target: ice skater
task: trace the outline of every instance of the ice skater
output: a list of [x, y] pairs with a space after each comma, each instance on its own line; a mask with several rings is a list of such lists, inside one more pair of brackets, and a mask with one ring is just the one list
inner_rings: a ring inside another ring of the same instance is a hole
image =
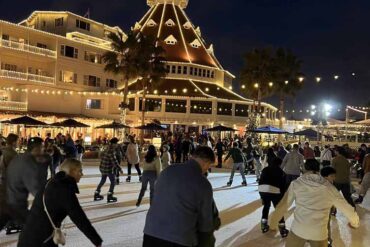
[[102, 154], [100, 166], [101, 178], [101, 180], [95, 192], [94, 197], [94, 201], [99, 201], [104, 199], [104, 197], [100, 194], [102, 186], [105, 184], [107, 177], [109, 178], [110, 182], [109, 193], [108, 191], [107, 202], [109, 203], [113, 202], [117, 202], [117, 198], [113, 196], [114, 192], [115, 182], [115, 176], [114, 171], [117, 166], [119, 166], [118, 160], [116, 156], [116, 152], [115, 151], [117, 147], [118, 140], [117, 138], [113, 138], [112, 140], [111, 138], [109, 145], [105, 151]]
[[[263, 205], [262, 217], [261, 222], [261, 229], [263, 233], [269, 232], [268, 218], [271, 202], [275, 208], [283, 197], [286, 190], [286, 180], [284, 171], [280, 167], [282, 160], [276, 157], [273, 161], [271, 161], [267, 167], [263, 169], [261, 175], [258, 188], [261, 198]], [[283, 238], [287, 237], [289, 232], [286, 228], [285, 223], [284, 217], [283, 216], [279, 222], [279, 229], [280, 233]]]
[[243, 180], [242, 184], [243, 186], [247, 186], [247, 183], [244, 172], [245, 169], [244, 164], [246, 163], [246, 159], [245, 156], [242, 151], [238, 146], [238, 143], [234, 141], [233, 146], [229, 151], [229, 152], [224, 161], [225, 162], [230, 158], [228, 157], [232, 157], [233, 161], [233, 165], [229, 181], [227, 184], [227, 186], [231, 186], [233, 182], [233, 178], [234, 176], [235, 170], [239, 169], [241, 175]]

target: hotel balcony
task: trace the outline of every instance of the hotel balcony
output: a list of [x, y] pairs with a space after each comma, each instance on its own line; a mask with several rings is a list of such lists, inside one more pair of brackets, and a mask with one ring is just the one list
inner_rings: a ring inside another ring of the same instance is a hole
[[19, 111], [27, 111], [28, 107], [26, 102], [22, 102], [6, 101], [0, 101], [0, 110], [4, 110]]
[[35, 82], [43, 84], [55, 84], [55, 79], [54, 77], [44, 76], [33, 74], [19, 72], [15, 71], [5, 70], [0, 70], [0, 78], [6, 78], [19, 80]]
[[40, 55], [49, 57], [56, 58], [56, 51], [51, 50], [42, 48], [35, 46], [30, 45], [14, 41], [0, 39], [0, 47], [10, 48], [11, 49], [23, 51]]

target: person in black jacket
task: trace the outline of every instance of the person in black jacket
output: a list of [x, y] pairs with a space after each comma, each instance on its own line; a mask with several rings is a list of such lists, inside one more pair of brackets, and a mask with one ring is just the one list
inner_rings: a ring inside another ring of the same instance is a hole
[[[259, 191], [263, 205], [262, 217], [261, 224], [261, 229], [264, 234], [269, 231], [268, 219], [269, 211], [272, 202], [275, 208], [283, 197], [286, 190], [285, 175], [284, 171], [280, 167], [282, 160], [276, 157], [275, 159], [268, 163], [268, 167], [264, 168], [261, 175], [259, 183]], [[287, 237], [288, 231], [285, 227], [285, 222], [283, 217], [279, 223], [279, 227], [280, 233], [283, 238]]]
[[19, 238], [18, 247], [35, 247], [46, 246], [51, 247], [58, 246], [53, 242], [52, 235], [54, 230], [50, 221], [44, 209], [43, 196], [45, 197], [45, 205], [50, 216], [55, 226], [59, 228], [66, 216], [69, 216], [73, 222], [91, 241], [96, 246], [101, 246], [102, 240], [90, 222], [80, 205], [76, 195], [79, 192], [77, 184], [82, 176], [82, 164], [80, 161], [73, 159], [68, 159], [63, 162], [60, 169], [61, 171], [54, 176], [37, 194], [34, 201], [28, 218], [21, 234]]

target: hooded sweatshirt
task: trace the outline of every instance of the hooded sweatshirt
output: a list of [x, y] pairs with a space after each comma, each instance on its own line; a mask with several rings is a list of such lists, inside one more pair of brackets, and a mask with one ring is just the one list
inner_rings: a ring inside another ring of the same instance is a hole
[[278, 205], [271, 218], [271, 229], [274, 230], [278, 226], [278, 222], [287, 212], [294, 200], [295, 202], [296, 208], [294, 212], [294, 218], [291, 229], [295, 235], [307, 240], [320, 241], [327, 239], [328, 235], [327, 223], [328, 224], [330, 210], [333, 205], [347, 217], [351, 225], [356, 228], [359, 227], [359, 217], [352, 206], [347, 203], [344, 198], [330, 182], [318, 175], [309, 172], [305, 174], [292, 183], [289, 188], [284, 197]]

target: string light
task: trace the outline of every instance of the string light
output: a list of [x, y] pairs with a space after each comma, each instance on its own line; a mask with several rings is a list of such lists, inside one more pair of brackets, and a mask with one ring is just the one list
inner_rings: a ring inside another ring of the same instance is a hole
[[319, 83], [321, 81], [321, 77], [317, 77], [315, 78], [317, 83]]

